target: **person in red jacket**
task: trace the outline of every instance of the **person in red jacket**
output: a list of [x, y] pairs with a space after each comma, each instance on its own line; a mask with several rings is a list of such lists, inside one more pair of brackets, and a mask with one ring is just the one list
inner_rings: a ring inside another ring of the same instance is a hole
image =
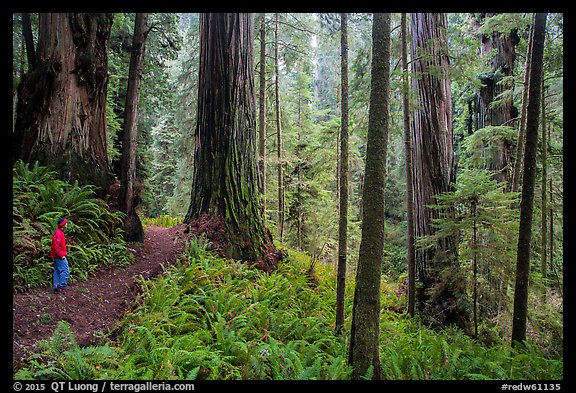
[[54, 261], [53, 284], [52, 289], [52, 293], [61, 291], [68, 285], [69, 271], [69, 266], [66, 257], [68, 253], [67, 252], [64, 230], [67, 226], [67, 220], [63, 218], [60, 218], [57, 223], [57, 228], [52, 239], [50, 256]]

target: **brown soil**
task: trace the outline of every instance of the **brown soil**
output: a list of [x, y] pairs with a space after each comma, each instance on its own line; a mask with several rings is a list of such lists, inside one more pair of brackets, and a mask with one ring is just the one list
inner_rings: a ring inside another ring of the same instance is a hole
[[[98, 343], [99, 338], [111, 332], [116, 323], [130, 307], [131, 302], [140, 290], [137, 281], [140, 276], [145, 279], [156, 277], [163, 272], [163, 267], [174, 262], [182, 255], [187, 236], [184, 232], [184, 224], [169, 228], [150, 226], [146, 227], [143, 243], [128, 246], [135, 255], [135, 263], [125, 268], [107, 268], [99, 271], [86, 282], [72, 282], [63, 292], [52, 294], [49, 288], [39, 288], [13, 295], [13, 371], [17, 371], [29, 355], [37, 351], [36, 341], [51, 338], [58, 321], [63, 320], [69, 323], [76, 340], [80, 347]], [[73, 279], [73, 255], [70, 255], [71, 265], [71, 276]]]

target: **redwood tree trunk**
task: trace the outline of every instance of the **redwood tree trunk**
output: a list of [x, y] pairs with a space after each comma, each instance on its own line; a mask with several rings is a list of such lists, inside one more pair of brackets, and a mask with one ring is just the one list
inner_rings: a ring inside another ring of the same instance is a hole
[[137, 128], [138, 106], [143, 65], [144, 61], [148, 13], [136, 13], [134, 32], [131, 49], [131, 57], [126, 100], [124, 126], [122, 150], [121, 169], [120, 208], [127, 215], [124, 221], [125, 238], [129, 241], [143, 242], [144, 236], [142, 224], [135, 210], [139, 200], [139, 190], [137, 186], [136, 175]]
[[[481, 36], [481, 56], [491, 56], [488, 60], [491, 72], [481, 74], [480, 78], [483, 85], [480, 89], [478, 106], [480, 127], [505, 125], [512, 126], [511, 122], [517, 117], [518, 109], [513, 105], [512, 94], [500, 97], [506, 91], [512, 89], [512, 82], [506, 82], [504, 78], [510, 79], [513, 75], [516, 55], [515, 48], [518, 42], [517, 31], [513, 30], [507, 34], [497, 32]], [[511, 161], [512, 145], [504, 141], [498, 141], [498, 150], [489, 158], [488, 169], [496, 172], [495, 179], [511, 186], [512, 174]], [[484, 18], [489, 18], [497, 14], [487, 13]], [[497, 105], [493, 105], [496, 100], [500, 101]]]
[[38, 55], [35, 64], [24, 77], [19, 88], [13, 150], [13, 161], [20, 159], [26, 162], [39, 161], [42, 165], [53, 164], [61, 178], [72, 182], [77, 180], [82, 184], [92, 184], [98, 187], [98, 194], [102, 197], [113, 179], [109, 166], [107, 151], [106, 98], [108, 78], [108, 61], [107, 50], [113, 18], [111, 14], [40, 13], [39, 24]]
[[[452, 114], [450, 80], [448, 74], [449, 64], [446, 31], [446, 15], [435, 13], [411, 13], [411, 41], [412, 73], [420, 77], [413, 79], [413, 89], [418, 95], [418, 106], [414, 112], [412, 132], [412, 148], [414, 169], [415, 199], [415, 237], [434, 235], [433, 219], [439, 218], [439, 212], [427, 206], [436, 203], [432, 196], [441, 193], [451, 191], [455, 175], [453, 147]], [[416, 264], [417, 276], [423, 287], [417, 294], [420, 306], [426, 315], [433, 316], [435, 322], [445, 326], [454, 323], [462, 327], [467, 326], [469, 318], [458, 299], [465, 296], [464, 279], [453, 279], [461, 273], [458, 264], [456, 239], [450, 237], [439, 242], [436, 249], [416, 249]], [[449, 272], [451, 280], [441, 278]]]
[[277, 252], [272, 243], [272, 236], [264, 224], [262, 208], [260, 204], [256, 152], [256, 118], [253, 55], [253, 14], [236, 14], [210, 13], [200, 15], [200, 52], [198, 114], [195, 140], [194, 170], [190, 206], [184, 222], [197, 231], [204, 230], [209, 237], [219, 236], [221, 251], [230, 257], [257, 263], [259, 267], [268, 270], [274, 268]]

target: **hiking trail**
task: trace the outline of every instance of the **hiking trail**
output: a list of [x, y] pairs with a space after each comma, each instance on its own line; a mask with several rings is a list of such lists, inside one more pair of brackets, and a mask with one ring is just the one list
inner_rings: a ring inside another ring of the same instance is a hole
[[188, 235], [184, 233], [184, 223], [173, 227], [145, 226], [144, 243], [130, 243], [127, 248], [136, 256], [132, 265], [125, 267], [107, 267], [97, 270], [87, 281], [79, 282], [73, 281], [74, 273], [74, 255], [70, 254], [71, 281], [65, 291], [53, 294], [49, 287], [35, 288], [25, 292], [13, 294], [13, 372], [17, 371], [28, 356], [38, 350], [35, 342], [51, 338], [59, 320], [69, 322], [72, 333], [80, 347], [97, 344], [99, 340], [113, 330], [117, 321], [129, 310], [140, 289], [136, 282], [140, 276], [145, 279], [156, 277], [164, 271], [163, 267], [173, 263], [182, 255]]

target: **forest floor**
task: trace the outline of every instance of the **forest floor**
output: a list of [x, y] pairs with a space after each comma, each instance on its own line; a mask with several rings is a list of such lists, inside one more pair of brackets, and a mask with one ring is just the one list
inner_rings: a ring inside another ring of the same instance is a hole
[[[173, 227], [146, 226], [143, 244], [130, 244], [129, 248], [135, 255], [134, 263], [126, 267], [104, 268], [96, 272], [88, 281], [78, 282], [72, 281], [63, 292], [52, 294], [50, 288], [38, 288], [13, 295], [13, 372], [22, 367], [22, 362], [31, 354], [37, 352], [37, 341], [51, 338], [59, 320], [68, 322], [77, 342], [81, 347], [98, 343], [99, 339], [113, 331], [116, 323], [130, 308], [140, 289], [138, 283], [140, 277], [147, 279], [158, 276], [164, 271], [163, 267], [173, 263], [182, 255], [188, 235], [184, 233], [184, 224]], [[70, 255], [71, 274], [73, 278], [73, 255]]]

